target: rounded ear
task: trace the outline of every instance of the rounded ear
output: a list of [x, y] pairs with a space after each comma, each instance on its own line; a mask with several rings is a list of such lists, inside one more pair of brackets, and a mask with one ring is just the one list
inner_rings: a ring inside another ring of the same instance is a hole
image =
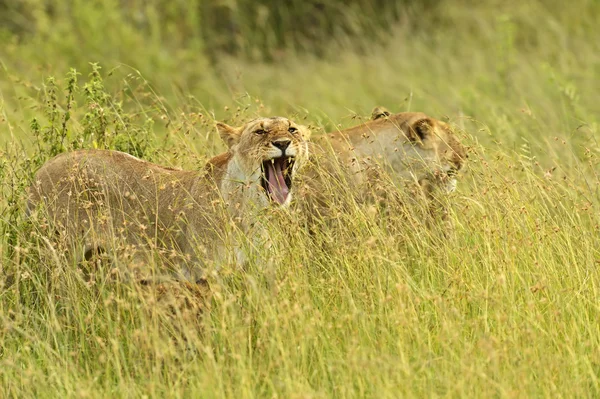
[[434, 127], [434, 124], [432, 120], [428, 118], [424, 118], [412, 124], [409, 128], [408, 136], [411, 141], [422, 141], [426, 139], [431, 133]]
[[218, 122], [216, 126], [222, 140], [227, 144], [228, 148], [230, 148], [238, 143], [241, 133], [239, 130], [224, 123]]
[[373, 109], [371, 115], [371, 120], [375, 120], [388, 117], [392, 114], [386, 109], [387, 108], [377, 106]]

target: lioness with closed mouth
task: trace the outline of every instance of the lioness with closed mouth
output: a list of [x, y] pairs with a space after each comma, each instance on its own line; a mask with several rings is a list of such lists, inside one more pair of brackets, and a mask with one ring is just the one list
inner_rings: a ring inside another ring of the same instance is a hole
[[367, 179], [371, 168], [378, 164], [385, 167], [395, 176], [403, 180], [417, 182], [425, 189], [435, 188], [447, 193], [454, 191], [456, 187], [456, 175], [463, 167], [466, 161], [466, 150], [448, 124], [420, 112], [404, 112], [392, 114], [383, 107], [376, 107], [372, 112], [371, 119], [365, 123], [343, 130], [331, 132], [320, 138], [321, 145], [330, 146], [341, 161], [348, 164], [356, 179], [360, 181]]
[[[313, 209], [319, 214], [330, 217], [330, 203], [340, 193], [351, 193], [353, 198], [372, 203], [375, 199], [381, 205], [388, 204], [391, 200], [398, 201], [403, 205], [416, 204], [432, 216], [446, 218], [447, 212], [442, 196], [455, 190], [458, 172], [462, 169], [466, 161], [466, 150], [448, 124], [419, 112], [407, 112], [392, 114], [383, 107], [375, 107], [370, 119], [356, 126], [324, 134], [315, 138], [311, 144], [311, 163], [302, 176], [300, 187], [303, 199], [298, 204], [301, 208], [309, 210]], [[389, 182], [393, 182], [401, 190], [396, 190]]]
[[[28, 207], [30, 213], [40, 210], [48, 219], [48, 224], [67, 243], [68, 259], [78, 262], [98, 252], [109, 252], [116, 248], [133, 250], [136, 254], [145, 248], [154, 249], [168, 257], [183, 255], [188, 261], [173, 262], [174, 272], [190, 279], [203, 277], [202, 265], [212, 260], [223, 258], [232, 224], [243, 232], [247, 232], [255, 216], [270, 205], [287, 206], [292, 198], [294, 177], [308, 155], [307, 140], [310, 134], [308, 129], [286, 118], [257, 118], [236, 129], [220, 122], [216, 127], [229, 150], [211, 159], [203, 171], [186, 171], [157, 165], [117, 151], [99, 150], [83, 150], [61, 154], [50, 160], [36, 173], [30, 192]], [[240, 261], [242, 256], [237, 250], [237, 257]]]

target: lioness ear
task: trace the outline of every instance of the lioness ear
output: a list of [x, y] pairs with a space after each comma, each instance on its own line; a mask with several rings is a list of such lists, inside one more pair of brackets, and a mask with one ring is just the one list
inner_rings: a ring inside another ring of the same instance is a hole
[[218, 122], [216, 125], [218, 131], [222, 140], [227, 144], [228, 148], [230, 148], [239, 142], [240, 132], [239, 130], [224, 123]]
[[412, 124], [409, 128], [408, 136], [411, 141], [422, 141], [426, 139], [431, 133], [433, 131], [434, 125], [433, 121], [429, 118], [425, 118], [418, 121]]
[[371, 120], [375, 120], [383, 118], [385, 118], [391, 115], [391, 114], [386, 108], [377, 106], [373, 109], [371, 115]]

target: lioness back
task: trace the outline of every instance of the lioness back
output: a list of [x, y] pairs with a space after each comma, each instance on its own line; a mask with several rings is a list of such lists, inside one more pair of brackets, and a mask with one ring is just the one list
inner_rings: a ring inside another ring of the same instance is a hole
[[[218, 195], [216, 183], [206, 171], [185, 171], [154, 164], [117, 151], [93, 150], [81, 150], [73, 152], [61, 154], [47, 162], [36, 174], [30, 193], [29, 209], [33, 209], [44, 202], [49, 224], [66, 239], [69, 251], [79, 251], [71, 256], [76, 260], [89, 257], [95, 252], [108, 250], [116, 245], [114, 240], [118, 239], [132, 246], [134, 252], [139, 245], [172, 250], [191, 256], [193, 243], [189, 240], [190, 226], [197, 230], [201, 228], [207, 234], [213, 233], [218, 211], [214, 209]], [[81, 242], [82, 248], [73, 248], [75, 242]]]

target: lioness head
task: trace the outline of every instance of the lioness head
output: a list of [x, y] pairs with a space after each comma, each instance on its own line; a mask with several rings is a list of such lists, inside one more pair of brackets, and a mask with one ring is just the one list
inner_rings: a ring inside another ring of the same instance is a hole
[[280, 117], [257, 118], [238, 128], [231, 127], [223, 123], [218, 123], [217, 128], [222, 138], [229, 147], [230, 159], [227, 180], [231, 181], [235, 180], [258, 187], [258, 201], [263, 205], [273, 202], [282, 205], [288, 205], [291, 200], [293, 178], [298, 168], [304, 163], [308, 156], [308, 148], [307, 141], [310, 135], [309, 129], [286, 118]]
[[372, 132], [383, 132], [387, 130], [395, 134], [394, 143], [390, 143], [397, 156], [388, 155], [388, 161], [392, 162], [395, 170], [404, 171], [404, 175], [417, 179], [422, 186], [429, 186], [433, 184], [447, 192], [453, 192], [456, 187], [456, 175], [463, 167], [466, 160], [466, 150], [448, 124], [418, 112], [410, 112], [391, 114], [384, 108], [378, 107], [372, 111], [372, 122], [368, 123], [368, 129]]

